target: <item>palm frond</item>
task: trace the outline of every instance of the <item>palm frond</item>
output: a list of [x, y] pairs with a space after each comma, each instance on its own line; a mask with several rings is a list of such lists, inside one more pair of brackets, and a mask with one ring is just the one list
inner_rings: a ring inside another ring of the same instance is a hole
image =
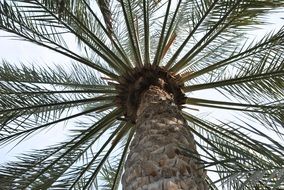
[[[198, 118], [185, 112], [184, 114], [191, 126], [189, 130], [193, 132], [197, 137], [197, 143], [201, 150], [200, 149], [201, 159], [196, 154], [195, 157], [203, 163], [208, 172], [216, 172], [221, 178], [214, 183], [220, 182], [225, 189], [253, 189], [257, 186], [263, 188], [282, 188], [284, 183], [283, 174], [283, 150], [284, 146], [280, 143], [264, 134], [261, 129], [257, 129], [248, 123], [236, 124], [238, 123], [226, 124], [227, 123], [215, 124]], [[269, 141], [262, 141], [256, 140], [258, 135]], [[248, 132], [255, 135], [254, 139], [244, 134]], [[188, 152], [192, 157], [194, 153]]]
[[109, 33], [109, 34], [113, 33], [112, 18], [112, 14], [110, 8], [110, 2], [109, 0], [103, 1], [104, 0], [99, 0], [97, 1], [103, 15], [104, 20], [106, 24], [107, 29]]
[[[1, 174], [6, 177], [0, 180], [9, 186], [13, 186], [22, 189], [31, 187], [32, 188], [45, 188], [53, 185], [57, 186], [57, 182], [66, 182], [67, 178], [59, 179], [72, 165], [77, 163], [82, 164], [84, 169], [84, 162], [80, 161], [84, 155], [93, 150], [96, 142], [101, 138], [105, 138], [106, 132], [112, 128], [121, 129], [116, 125], [111, 125], [122, 110], [115, 110], [100, 119], [94, 124], [84, 129], [80, 129], [76, 131], [77, 135], [67, 142], [62, 143], [56, 146], [45, 149], [39, 151], [35, 151], [31, 154], [20, 157], [21, 162], [11, 163], [7, 165], [5, 169], [1, 170]], [[116, 133], [111, 133], [110, 137], [102, 147], [106, 146]], [[98, 158], [104, 148], [96, 153]], [[17, 176], [18, 180], [14, 181], [12, 177]], [[68, 172], [65, 176], [68, 177]]]
[[186, 103], [186, 104], [191, 105], [203, 106], [207, 107], [211, 107], [221, 109], [228, 109], [240, 111], [254, 112], [265, 113], [275, 113], [280, 112], [284, 109], [283, 104], [279, 103], [277, 103], [269, 105], [252, 104], [248, 104], [232, 102], [220, 101], [204, 99], [196, 98], [187, 98]]
[[[19, 137], [19, 136], [26, 137], [36, 131], [70, 119], [75, 118], [90, 112], [100, 112], [112, 107], [115, 96], [114, 88], [106, 85], [91, 72], [82, 67], [79, 68], [74, 65], [73, 70], [66, 71], [59, 67], [54, 71], [48, 68], [38, 68], [31, 66], [16, 67], [4, 62], [1, 67], [0, 76], [1, 93], [0, 98], [1, 109], [0, 110], [1, 117], [0, 121], [1, 125], [1, 144]], [[88, 108], [88, 110], [68, 116], [68, 112], [75, 107], [81, 109]]]
[[[37, 1], [24, 2], [31, 5], [27, 6], [32, 9], [25, 9], [21, 10], [21, 7], [16, 6], [12, 6], [6, 3], [0, 3], [1, 19], [0, 28], [8, 32], [14, 33], [16, 35], [24, 39], [50, 49], [82, 63], [103, 73], [111, 77], [115, 77], [115, 75], [107, 69], [102, 67], [103, 66], [92, 62], [86, 58], [72, 51], [67, 48], [62, 36], [61, 33], [69, 33], [73, 34], [78, 37], [90, 48], [94, 51], [99, 55], [101, 59], [112, 65], [113, 69], [119, 70], [117, 64], [112, 60], [115, 55], [111, 53], [112, 59], [108, 54], [113, 52], [106, 47], [106, 45], [95, 36], [93, 38], [93, 33], [90, 31], [71, 13], [70, 18], [73, 18], [76, 25], [74, 27], [81, 28], [79, 30], [86, 29], [85, 34], [79, 34], [73, 27], [62, 22], [58, 22], [58, 17], [46, 7], [41, 3]], [[40, 16], [33, 17], [33, 15], [37, 13], [41, 15], [42, 12], [45, 12], [41, 19]], [[85, 38], [85, 35], [92, 35], [89, 39]], [[94, 45], [90, 44], [90, 42], [94, 42]], [[121, 59], [116, 57], [118, 61]], [[124, 64], [121, 64], [120, 67], [121, 68]], [[20, 3], [23, 3], [21, 0]]]

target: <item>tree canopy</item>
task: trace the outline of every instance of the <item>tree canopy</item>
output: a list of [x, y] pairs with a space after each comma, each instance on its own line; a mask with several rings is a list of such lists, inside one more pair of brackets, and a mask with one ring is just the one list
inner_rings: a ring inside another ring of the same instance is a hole
[[[189, 124], [189, 130], [195, 135], [200, 157], [184, 149], [184, 153], [198, 158], [208, 172], [208, 182], [212, 189], [281, 189], [284, 185], [284, 145], [283, 141], [284, 101], [284, 28], [270, 31], [260, 39], [252, 40], [247, 39], [246, 33], [269, 21], [267, 13], [284, 5], [282, 0], [180, 0], [174, 1], [166, 0], [34, 0], [1, 0], [0, 5], [0, 29], [21, 40], [31, 42], [66, 56], [66, 62], [54, 65], [30, 64], [15, 64], [2, 60], [0, 67], [0, 146], [4, 147], [12, 143], [17, 144], [38, 133], [63, 124], [69, 131], [69, 136], [61, 142], [45, 148], [21, 154], [16, 161], [3, 164], [0, 170], [0, 180], [2, 188], [31, 189], [118, 189], [128, 146], [135, 132], [135, 126], [127, 114], [127, 106], [120, 98], [122, 84], [131, 83], [134, 73], [147, 72], [147, 68], [158, 68], [175, 78], [186, 97], [181, 107], [183, 115]], [[203, 106], [216, 110], [215, 118], [202, 114]], [[68, 47], [67, 38], [71, 37], [77, 40], [78, 48], [74, 49]], [[210, 179], [211, 174], [219, 176], [214, 180]], [[224, 118], [223, 113], [233, 117]]]

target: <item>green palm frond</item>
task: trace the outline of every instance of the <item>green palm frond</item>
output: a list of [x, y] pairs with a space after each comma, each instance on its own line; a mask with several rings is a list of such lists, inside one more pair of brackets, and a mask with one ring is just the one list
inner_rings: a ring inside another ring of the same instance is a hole
[[[107, 68], [103, 68], [103, 64], [99, 64], [91, 61], [87, 58], [73, 51], [69, 50], [60, 34], [65, 33], [70, 33], [76, 36], [80, 36], [80, 40], [84, 42], [91, 50], [96, 52], [100, 57], [110, 63], [112, 58], [109, 58], [109, 53], [112, 53], [101, 40], [98, 40], [88, 28], [82, 26], [83, 25], [73, 14], [69, 17], [74, 18], [75, 26], [66, 24], [68, 23], [58, 22], [58, 17], [51, 11], [41, 3], [37, 1], [30, 1], [28, 2], [23, 2], [31, 5], [25, 5], [32, 8], [24, 11], [17, 10], [21, 7], [11, 6], [5, 3], [1, 6], [3, 14], [1, 14], [1, 29], [13, 33], [26, 40], [33, 42], [62, 54], [70, 58], [80, 62], [97, 70], [111, 77], [117, 76], [111, 72]], [[33, 16], [33, 14], [37, 14], [43, 13], [42, 18], [39, 16]], [[117, 65], [115, 62], [112, 67], [119, 70]], [[81, 34], [84, 27], [85, 29], [84, 34]], [[103, 48], [105, 53], [100, 52]], [[77, 28], [81, 28], [78, 33]], [[32, 14], [32, 16], [28, 15]]]
[[[279, 53], [283, 48], [283, 27], [280, 30], [273, 34], [268, 34], [255, 44], [254, 42], [248, 44], [246, 49], [241, 48], [241, 50], [237, 52], [235, 50], [228, 58], [224, 58], [221, 60], [203, 68], [199, 68], [200, 70], [187, 77], [183, 79], [184, 81], [195, 78], [206, 73], [211, 72], [218, 69], [229, 65], [233, 65], [235, 67], [240, 70], [250, 69], [249, 66], [249, 62], [251, 62], [251, 66], [258, 59], [259, 63], [256, 63], [256, 70], [253, 70], [253, 72], [262, 72], [268, 69], [264, 66], [269, 64], [269, 61], [273, 61], [274, 64], [274, 59], [277, 59], [275, 65], [271, 68], [274, 69], [281, 68], [281, 64], [280, 67], [277, 57], [279, 57]], [[241, 74], [240, 72], [235, 74]], [[279, 47], [279, 52], [277, 51]], [[238, 64], [240, 65], [238, 68]], [[280, 60], [281, 63], [281, 57]]]
[[[22, 67], [16, 67], [4, 61], [1, 67], [1, 77], [0, 81], [1, 89], [1, 106], [0, 113], [2, 116], [0, 120], [1, 124], [1, 143], [11, 140], [20, 136], [28, 135], [36, 131], [66, 120], [80, 116], [94, 111], [99, 112], [111, 108], [114, 101], [115, 92], [114, 88], [106, 85], [102, 80], [97, 78], [95, 74], [85, 69], [86, 68], [73, 65], [67, 73], [62, 67], [55, 67], [58, 72], [51, 72], [50, 68], [45, 69], [41, 68], [29, 67], [22, 65]], [[83, 109], [88, 108], [87, 110], [67, 116], [66, 112], [70, 111], [74, 107]]]
[[[79, 129], [73, 132], [73, 138], [69, 141], [47, 149], [36, 151], [31, 154], [26, 155], [20, 158], [21, 162], [11, 163], [4, 168], [1, 172], [6, 177], [3, 179], [6, 184], [12, 185], [20, 189], [31, 188], [46, 188], [52, 185], [56, 180], [55, 187], [62, 185], [75, 176], [69, 174], [69, 168], [72, 174], [77, 173], [76, 178], [72, 180], [74, 187], [79, 180], [84, 180], [91, 181], [95, 179], [85, 174], [102, 163], [97, 161], [102, 159], [105, 160], [107, 156], [119, 141], [113, 144], [111, 149], [107, 152], [103, 152], [107, 146], [117, 133], [113, 132], [107, 132], [111, 134], [109, 137], [99, 150], [96, 149], [96, 142], [101, 139], [105, 139], [107, 134], [106, 132], [113, 129], [117, 131], [120, 130], [119, 125], [112, 125], [116, 117], [120, 112], [119, 110], [115, 110], [104, 117], [100, 119], [94, 124], [83, 129]], [[13, 175], [17, 175], [20, 181], [14, 184], [13, 179]], [[58, 178], [67, 172], [62, 180]], [[88, 164], [88, 158], [92, 159]], [[75, 165], [74, 172], [72, 165]], [[16, 168], [16, 170], [12, 170], [12, 168]], [[77, 164], [81, 164], [78, 167]], [[90, 184], [88, 183], [84, 185]]]
[[[13, 64], [3, 60], [0, 64], [0, 146], [11, 146], [11, 143], [19, 144], [41, 131], [63, 125], [68, 129], [69, 136], [57, 144], [23, 154], [15, 161], [1, 165], [0, 176], [1, 188], [32, 189], [119, 189], [121, 176], [131, 140], [135, 132], [135, 121], [132, 117], [139, 102], [139, 95], [150, 86], [154, 76], [166, 78], [166, 86], [179, 101], [177, 101], [189, 125], [188, 129], [194, 134], [199, 151], [199, 156], [191, 152], [184, 146], [184, 154], [193, 156], [200, 161], [208, 172], [207, 181], [211, 189], [280, 189], [284, 187], [284, 133], [283, 129], [284, 111], [284, 28], [269, 32], [260, 39], [251, 41], [247, 37], [246, 31], [253, 30], [262, 24], [269, 22], [267, 14], [284, 7], [284, 2], [280, 0], [180, 0], [176, 1], [150, 0], [139, 1], [127, 0], [1, 0], [0, 5], [0, 30], [10, 33], [13, 38], [30, 42], [66, 56], [66, 62], [49, 65], [47, 56], [44, 63], [25, 63]], [[217, 118], [202, 118], [187, 110], [203, 110], [203, 106], [215, 110], [220, 114]], [[224, 119], [218, 110], [224, 110], [236, 118]], [[207, 98], [195, 97], [197, 91], [209, 94]], [[76, 48], [69, 44], [70, 39], [78, 41]], [[209, 95], [212, 89], [223, 99]], [[215, 181], [210, 179], [212, 173], [219, 176]], [[268, 134], [276, 135], [280, 140], [275, 139]]]
[[[195, 133], [200, 141], [197, 140], [199, 146], [201, 150], [201, 157], [199, 158], [195, 155], [204, 165], [208, 172], [216, 172], [221, 178], [214, 183], [227, 184], [226, 189], [253, 189], [257, 186], [264, 188], [270, 188], [282, 186], [284, 183], [282, 179], [284, 175], [283, 171], [283, 152], [284, 146], [277, 141], [271, 138], [251, 124], [242, 122], [241, 124], [234, 123], [230, 124], [223, 123], [217, 124], [202, 120], [190, 114], [184, 113], [187, 119], [193, 126], [188, 129]], [[257, 137], [266, 139], [266, 142], [257, 140]], [[246, 135], [249, 131], [253, 138], [247, 135]], [[185, 152], [185, 154], [194, 154], [190, 152]]]

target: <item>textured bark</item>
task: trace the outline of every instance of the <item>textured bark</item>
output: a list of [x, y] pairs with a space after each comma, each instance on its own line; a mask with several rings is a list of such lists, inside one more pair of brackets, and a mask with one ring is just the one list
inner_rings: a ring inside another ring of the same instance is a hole
[[193, 136], [189, 131], [185, 129], [186, 122], [181, 115], [179, 109], [174, 103], [172, 96], [157, 86], [151, 86], [148, 90], [142, 94], [139, 109], [137, 110], [136, 133], [130, 147], [130, 152], [126, 161], [125, 170], [122, 181], [123, 189], [126, 190], [204, 190], [208, 189], [205, 180], [205, 172], [201, 170], [195, 159], [187, 157], [181, 154], [180, 146], [186, 147], [192, 151], [196, 152], [196, 147]]

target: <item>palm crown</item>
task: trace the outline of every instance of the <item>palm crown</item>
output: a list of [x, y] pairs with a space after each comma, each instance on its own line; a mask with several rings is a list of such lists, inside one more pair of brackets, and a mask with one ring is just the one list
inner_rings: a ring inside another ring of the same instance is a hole
[[[70, 128], [70, 136], [64, 141], [55, 145], [23, 155], [15, 162], [9, 162], [1, 167], [0, 180], [4, 189], [11, 187], [18, 189], [59, 189], [118, 188], [130, 142], [135, 132], [136, 113], [140, 94], [159, 77], [164, 79], [168, 91], [173, 94], [175, 100], [195, 137], [199, 152], [199, 157], [186, 149], [184, 154], [199, 158], [210, 176], [213, 172], [219, 175], [217, 182], [221, 182], [224, 188], [241, 189], [260, 189], [281, 188], [284, 184], [284, 145], [270, 136], [264, 130], [283, 139], [284, 59], [283, 61], [284, 28], [268, 33], [261, 40], [244, 43], [245, 31], [262, 22], [255, 17], [283, 4], [281, 1], [242, 0], [168, 1], [92, 0], [63, 1], [39, 0], [24, 1], [20, 0], [0, 1], [0, 29], [64, 55], [72, 60], [58, 66], [14, 65], [2, 60], [0, 71], [0, 121], [1, 125], [0, 142], [3, 147], [14, 141], [18, 143], [37, 132], [63, 123]], [[214, 120], [202, 117], [194, 108], [204, 107], [227, 110], [237, 118], [225, 122], [221, 116]], [[70, 49], [64, 40], [70, 36], [76, 38], [80, 49]], [[210, 88], [223, 95], [221, 100], [210, 96]], [[204, 99], [193, 97], [195, 91], [203, 91], [208, 98]], [[212, 189], [216, 188], [216, 184], [208, 177], [208, 183]]]

